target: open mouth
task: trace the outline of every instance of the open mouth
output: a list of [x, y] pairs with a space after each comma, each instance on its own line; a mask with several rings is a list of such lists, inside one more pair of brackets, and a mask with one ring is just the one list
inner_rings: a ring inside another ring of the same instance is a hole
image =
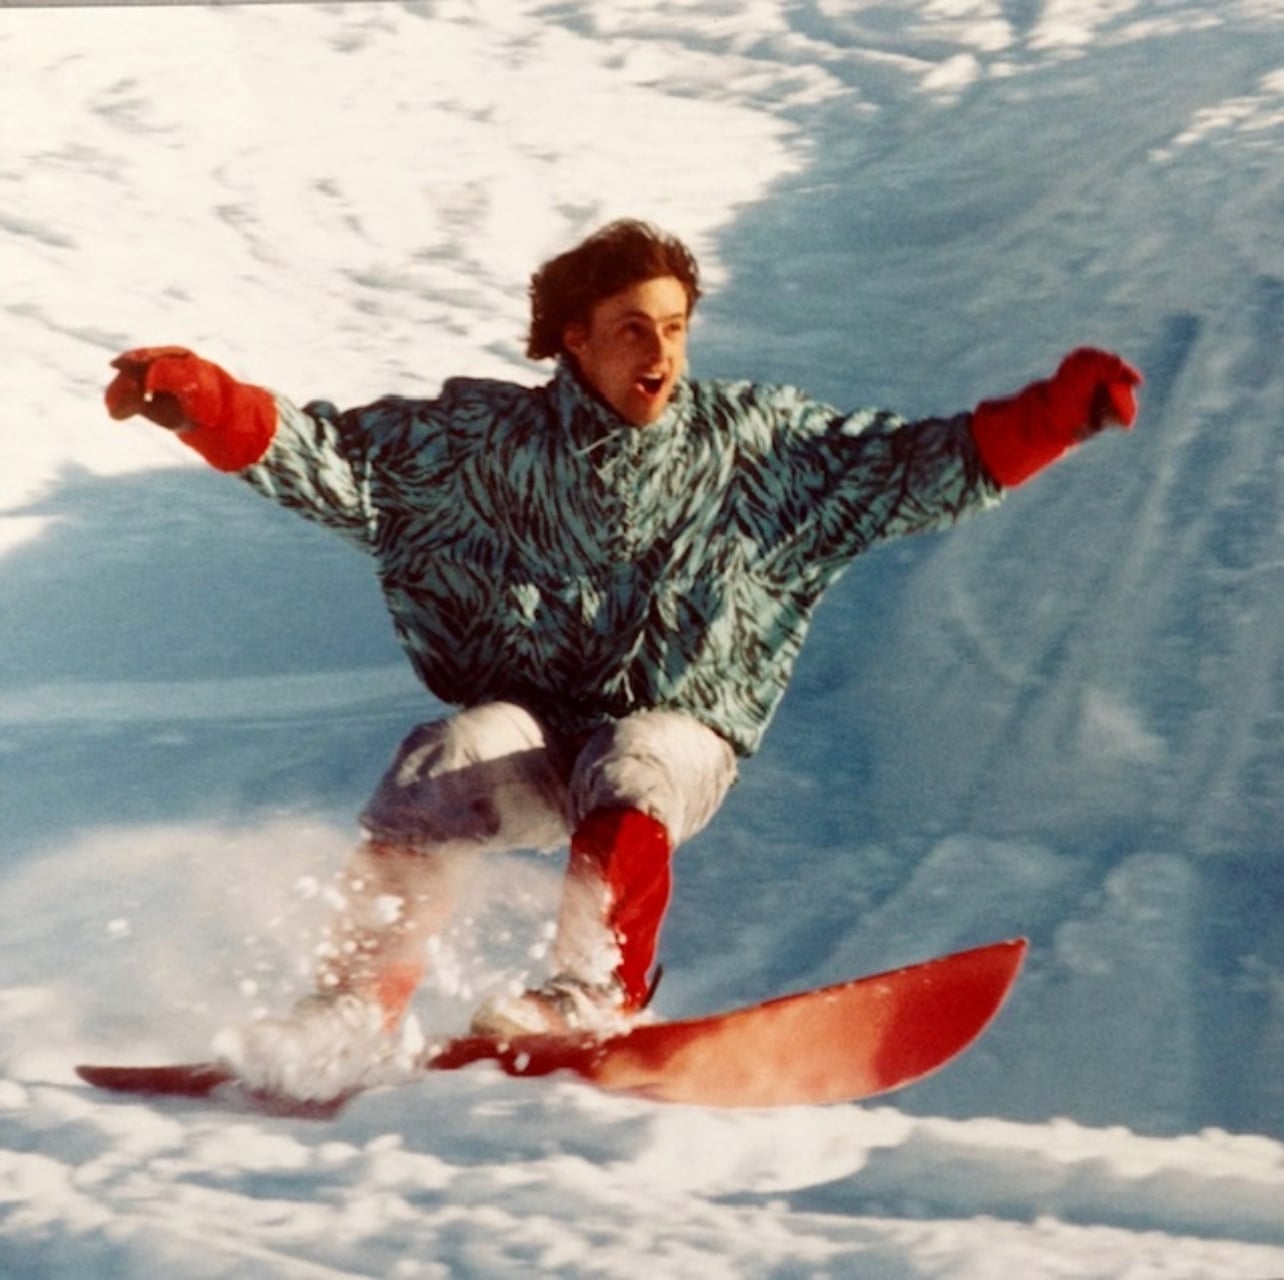
[[638, 380], [638, 386], [649, 396], [657, 396], [663, 387], [665, 379], [662, 374], [641, 376]]

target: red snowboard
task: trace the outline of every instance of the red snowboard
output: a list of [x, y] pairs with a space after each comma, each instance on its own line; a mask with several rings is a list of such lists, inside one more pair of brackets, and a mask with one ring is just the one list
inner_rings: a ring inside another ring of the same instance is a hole
[[[893, 1090], [925, 1077], [964, 1051], [990, 1023], [1014, 982], [1027, 949], [1025, 939], [1014, 939], [833, 986], [807, 991], [725, 1013], [690, 1020], [649, 1024], [604, 1040], [583, 1036], [524, 1036], [505, 1043], [482, 1037], [460, 1037], [430, 1045], [420, 1062], [425, 1071], [450, 1070], [489, 1061], [513, 1076], [542, 1076], [565, 1070], [603, 1089], [630, 1092], [658, 1100], [721, 1107], [768, 1107], [858, 1100]], [[203, 1097], [238, 1086], [234, 1073], [216, 1062], [148, 1067], [79, 1066], [76, 1070], [86, 1082], [101, 1088], [134, 1094]], [[260, 1098], [253, 1100], [267, 1110], [334, 1115], [347, 1099], [321, 1105]]]

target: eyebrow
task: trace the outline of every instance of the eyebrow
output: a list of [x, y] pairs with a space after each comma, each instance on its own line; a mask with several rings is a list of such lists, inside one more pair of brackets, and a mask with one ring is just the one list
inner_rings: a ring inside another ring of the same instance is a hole
[[655, 318], [645, 311], [635, 309], [624, 313], [617, 318], [621, 321], [632, 319], [654, 320], [661, 325], [677, 320], [685, 321], [689, 315], [687, 311], [672, 313]]

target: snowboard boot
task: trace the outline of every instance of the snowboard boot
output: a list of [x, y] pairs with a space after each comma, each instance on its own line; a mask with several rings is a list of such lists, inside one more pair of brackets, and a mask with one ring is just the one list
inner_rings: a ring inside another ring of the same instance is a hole
[[557, 975], [539, 988], [489, 1001], [474, 1016], [472, 1031], [485, 1035], [550, 1034], [584, 1031], [603, 1036], [619, 1033], [638, 1021], [649, 1003], [654, 985], [649, 976], [670, 894], [672, 841], [662, 823], [635, 809], [602, 809], [590, 813], [573, 835], [554, 946]]
[[482, 1005], [474, 1015], [470, 1028], [471, 1033], [501, 1040], [527, 1035], [555, 1035], [585, 1032], [602, 1038], [625, 1031], [636, 1021], [625, 1008], [620, 988], [614, 983], [600, 985], [590, 984], [568, 974], [559, 974], [539, 987], [510, 995], [494, 997]]
[[398, 1082], [410, 1078], [424, 1040], [413, 1017], [396, 1031], [390, 1030], [387, 1012], [375, 1001], [353, 992], [313, 994], [298, 1001], [287, 1015], [266, 1018], [221, 1031], [214, 1040], [214, 1053], [251, 1091], [301, 1101], [326, 1102], [377, 1084]]

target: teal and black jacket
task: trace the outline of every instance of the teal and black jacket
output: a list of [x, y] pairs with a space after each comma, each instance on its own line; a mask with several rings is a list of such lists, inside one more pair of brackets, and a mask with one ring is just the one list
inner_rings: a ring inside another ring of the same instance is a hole
[[937, 528], [998, 499], [1002, 490], [982, 468], [965, 415], [907, 423], [886, 412], [841, 413], [792, 389], [739, 382], [684, 380], [662, 419], [640, 429], [621, 420], [565, 366], [539, 388], [476, 378], [450, 380], [432, 401], [390, 397], [343, 413], [320, 401], [301, 408], [278, 396], [276, 433], [264, 457], [240, 474], [265, 495], [346, 537], [372, 556], [399, 639], [423, 683], [447, 704], [517, 701], [569, 740], [643, 708], [687, 711], [747, 755], [755, 751], [783, 692], [822, 593], [858, 553], [883, 540]]

